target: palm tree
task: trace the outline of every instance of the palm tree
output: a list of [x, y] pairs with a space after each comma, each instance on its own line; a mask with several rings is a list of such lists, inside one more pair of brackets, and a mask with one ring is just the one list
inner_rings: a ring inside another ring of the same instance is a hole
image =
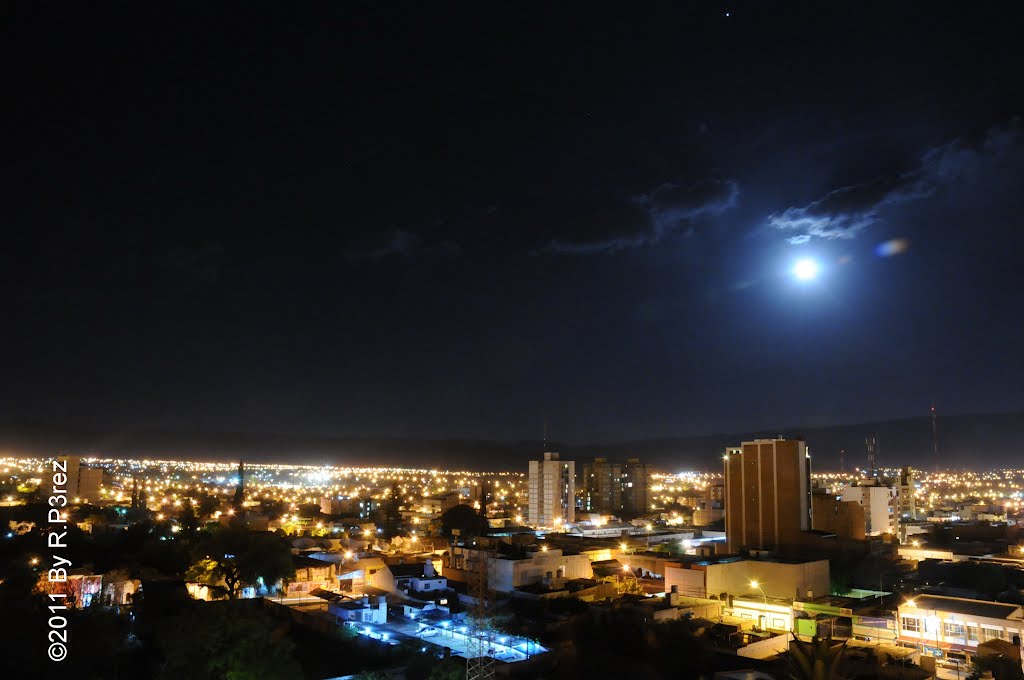
[[789, 652], [785, 657], [790, 669], [789, 677], [795, 680], [842, 680], [842, 676], [837, 672], [846, 648], [846, 640], [833, 648], [831, 637], [819, 638], [816, 633], [810, 642], [803, 642], [794, 635]]

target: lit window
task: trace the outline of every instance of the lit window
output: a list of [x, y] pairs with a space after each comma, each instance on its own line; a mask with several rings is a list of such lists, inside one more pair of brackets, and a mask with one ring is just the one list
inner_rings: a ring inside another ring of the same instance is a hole
[[964, 624], [945, 622], [944, 625], [943, 635], [946, 637], [955, 638], [965, 638]]
[[920, 619], [912, 617], [902, 617], [902, 627], [904, 631], [913, 632], [920, 632]]

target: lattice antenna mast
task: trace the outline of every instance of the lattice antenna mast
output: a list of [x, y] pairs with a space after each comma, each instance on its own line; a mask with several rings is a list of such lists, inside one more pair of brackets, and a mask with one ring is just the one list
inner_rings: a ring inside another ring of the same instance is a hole
[[493, 680], [495, 676], [495, 661], [493, 657], [494, 635], [492, 620], [494, 609], [493, 591], [489, 588], [489, 568], [493, 551], [474, 550], [468, 564], [469, 592], [475, 603], [471, 615], [471, 626], [467, 638], [467, 653], [466, 680]]
[[934, 401], [931, 407], [931, 425], [932, 435], [933, 455], [933, 459], [936, 473], [939, 471], [939, 457], [937, 433], [937, 415]]

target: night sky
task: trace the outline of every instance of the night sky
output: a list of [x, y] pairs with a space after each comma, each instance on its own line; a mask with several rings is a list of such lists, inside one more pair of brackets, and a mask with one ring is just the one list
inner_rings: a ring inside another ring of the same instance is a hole
[[[0, 198], [2, 307], [0, 417], [60, 423], [340, 435], [537, 439], [546, 418], [550, 438], [593, 441], [865, 421], [925, 414], [933, 400], [944, 414], [1024, 410], [1024, 40], [1024, 15], [1018, 3], [689, 3], [604, 6], [592, 3], [343, 3], [257, 8], [251, 3], [151, 4], [143, 15], [129, 5], [8, 3], [0, 12], [4, 139]], [[802, 282], [790, 270], [803, 257], [818, 262], [819, 276]]]

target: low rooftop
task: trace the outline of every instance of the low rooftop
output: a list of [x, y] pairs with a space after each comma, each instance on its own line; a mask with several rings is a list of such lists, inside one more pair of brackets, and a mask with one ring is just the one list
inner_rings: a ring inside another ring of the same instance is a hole
[[934, 595], [920, 595], [907, 601], [906, 606], [923, 611], [940, 611], [966, 615], [971, 615], [990, 618], [1019, 620], [1023, 618], [1021, 605], [994, 602]]

